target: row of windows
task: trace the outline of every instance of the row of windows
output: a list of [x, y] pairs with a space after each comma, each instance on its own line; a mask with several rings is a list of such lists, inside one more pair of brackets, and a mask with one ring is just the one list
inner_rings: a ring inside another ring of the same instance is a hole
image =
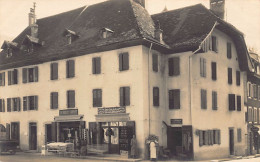
[[256, 123], [260, 124], [260, 109], [255, 107], [248, 107], [248, 110], [246, 116], [246, 121], [249, 122]]
[[255, 84], [251, 84], [253, 83], [248, 82], [247, 87], [248, 91], [246, 92], [248, 92], [247, 96], [255, 99], [260, 100], [260, 86], [259, 86]]
[[[24, 97], [23, 98], [23, 111], [32, 110], [37, 110], [38, 108], [38, 96], [26, 96]], [[17, 97], [13, 98], [7, 98], [7, 112], [21, 111], [21, 101], [20, 97]], [[0, 112], [5, 112], [5, 101], [4, 99], [0, 99]]]

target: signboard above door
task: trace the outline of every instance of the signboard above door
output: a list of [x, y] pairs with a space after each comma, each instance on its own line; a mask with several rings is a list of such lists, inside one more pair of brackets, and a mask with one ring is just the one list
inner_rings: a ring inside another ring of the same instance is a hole
[[60, 116], [69, 115], [78, 115], [78, 109], [65, 109], [63, 110], [59, 110], [59, 114]]
[[172, 124], [182, 124], [183, 122], [183, 120], [181, 119], [171, 119], [170, 122]]
[[126, 108], [124, 107], [106, 107], [104, 108], [98, 108], [98, 114], [117, 114], [126, 113]]

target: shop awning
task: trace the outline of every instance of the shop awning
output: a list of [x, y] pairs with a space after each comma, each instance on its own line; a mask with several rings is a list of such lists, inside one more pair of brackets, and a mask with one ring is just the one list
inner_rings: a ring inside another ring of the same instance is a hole
[[96, 117], [96, 121], [99, 122], [109, 122], [124, 121], [128, 121], [130, 120], [129, 113], [124, 113], [122, 114], [103, 114], [95, 115]]
[[84, 115], [66, 115], [62, 116], [55, 116], [54, 119], [55, 122], [64, 122], [77, 121], [81, 121]]

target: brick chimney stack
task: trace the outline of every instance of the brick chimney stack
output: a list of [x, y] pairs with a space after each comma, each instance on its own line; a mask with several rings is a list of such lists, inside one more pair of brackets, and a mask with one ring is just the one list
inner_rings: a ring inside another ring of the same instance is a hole
[[146, 7], [146, 0], [134, 0], [135, 2], [139, 4], [144, 8]]
[[215, 15], [222, 19], [225, 19], [225, 0], [210, 0], [210, 9], [214, 14], [215, 12]]
[[35, 10], [36, 4], [34, 1], [34, 5], [33, 8], [30, 8], [29, 19], [29, 25], [31, 29], [31, 36], [35, 38], [39, 37], [38, 36], [38, 25], [36, 23], [36, 17]]

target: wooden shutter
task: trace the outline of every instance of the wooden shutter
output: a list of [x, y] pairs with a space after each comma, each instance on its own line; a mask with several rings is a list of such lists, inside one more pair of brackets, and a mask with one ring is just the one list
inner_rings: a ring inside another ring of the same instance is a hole
[[241, 142], [242, 140], [242, 136], [241, 138], [242, 133], [240, 128], [238, 128], [237, 131], [237, 142]]
[[221, 134], [220, 130], [217, 130], [217, 134], [218, 140], [217, 139], [219, 145], [220, 143], [221, 145]]
[[180, 74], [180, 58], [178, 57], [174, 57], [173, 61], [174, 75], [176, 76]]
[[0, 80], [1, 78], [0, 82], [0, 86], [5, 86], [5, 72], [1, 73], [0, 76], [1, 77]]
[[71, 78], [75, 76], [75, 64], [74, 60], [68, 60], [67, 63], [67, 78]]
[[154, 87], [153, 90], [153, 105], [155, 106], [159, 106], [159, 88], [158, 87]]
[[97, 58], [96, 59], [96, 73], [99, 74], [101, 73], [101, 58], [99, 57]]
[[28, 97], [23, 97], [23, 111], [27, 111], [28, 103]]
[[205, 142], [204, 140], [205, 144], [205, 145], [209, 145], [209, 141], [208, 143], [209, 139], [209, 136], [208, 131], [204, 131], [205, 135]]
[[38, 82], [38, 72], [39, 74], [38, 70], [38, 66], [35, 66], [34, 69], [34, 82]]
[[201, 108], [203, 109], [207, 109], [207, 91], [203, 89], [201, 89]]
[[51, 127], [51, 133], [52, 141], [57, 142], [57, 123], [56, 122], [52, 122]]
[[120, 87], [120, 91], [119, 89], [120, 93], [119, 91], [120, 95], [120, 106], [124, 106], [124, 92], [123, 87]]
[[173, 58], [169, 58], [168, 61], [168, 68], [169, 76], [173, 76], [174, 73], [172, 72], [174, 72], [173, 67], [174, 69], [173, 64]]
[[228, 84], [232, 84], [232, 68], [228, 68]]
[[68, 108], [74, 108], [75, 106], [75, 91], [74, 91], [70, 90], [72, 91], [67, 91], [67, 104]]
[[230, 112], [231, 110], [235, 110], [235, 94], [229, 94], [229, 108]]
[[18, 70], [16, 69], [14, 69], [13, 74], [13, 82], [14, 84], [18, 84]]
[[168, 94], [169, 92], [169, 109], [174, 109], [174, 96], [173, 98], [174, 94], [173, 96], [173, 90], [169, 90]]
[[240, 86], [240, 71], [236, 71], [236, 85]]
[[129, 54], [128, 53], [124, 53], [123, 56], [123, 70], [128, 70], [129, 68]]
[[199, 146], [203, 146], [203, 131], [199, 130]]
[[260, 100], [260, 86], [258, 86], [258, 100]]
[[217, 66], [216, 62], [212, 62], [211, 65], [212, 76], [212, 80], [216, 80], [217, 78]]
[[122, 71], [123, 69], [123, 54], [119, 54], [119, 70]]
[[7, 98], [7, 112], [11, 112], [11, 98]]
[[50, 99], [51, 103], [51, 107], [50, 105], [51, 109], [57, 109], [58, 107], [58, 92], [52, 92], [51, 95], [51, 101]]
[[203, 77], [204, 76], [203, 73], [203, 66], [204, 68], [203, 63], [203, 58], [200, 58], [200, 76]]
[[55, 80], [58, 79], [58, 63], [52, 63], [51, 66], [51, 80]]
[[206, 72], [207, 74], [206, 69], [206, 59], [203, 59], [203, 76], [206, 77]]
[[212, 108], [213, 110], [217, 110], [217, 92], [216, 91], [212, 91]]
[[92, 58], [92, 74], [96, 74], [96, 58]]
[[129, 106], [130, 104], [130, 87], [126, 87], [124, 88], [125, 90], [124, 89], [125, 93], [124, 91], [125, 98], [125, 106]]
[[21, 107], [20, 98], [17, 98], [17, 110], [20, 111], [21, 111]]
[[152, 62], [153, 70], [154, 72], [158, 72], [158, 55], [157, 54], [153, 54], [152, 57]]
[[8, 85], [12, 85], [12, 75], [11, 77], [12, 74], [11, 73], [13, 72], [9, 71], [8, 72]]
[[229, 41], [227, 44], [227, 58], [231, 59], [232, 57], [231, 47], [231, 43]]
[[34, 109], [37, 110], [38, 110], [38, 96], [34, 96]]
[[3, 109], [3, 99], [0, 99], [0, 112], [4, 112]]
[[99, 89], [97, 91], [97, 100], [98, 98], [97, 102], [98, 104], [97, 105], [98, 107], [102, 107], [102, 91], [103, 90]]
[[6, 123], [6, 139], [9, 140], [10, 140], [10, 124]]
[[180, 89], [177, 89], [173, 90], [173, 108], [176, 109], [180, 109]]
[[97, 93], [95, 88], [92, 92], [93, 94], [93, 107], [98, 107], [96, 106], [97, 104]]
[[237, 96], [237, 111], [241, 111], [241, 96]]
[[23, 68], [22, 71], [23, 75], [22, 73], [23, 77], [23, 83], [27, 83], [28, 81], [28, 69], [27, 68]]

